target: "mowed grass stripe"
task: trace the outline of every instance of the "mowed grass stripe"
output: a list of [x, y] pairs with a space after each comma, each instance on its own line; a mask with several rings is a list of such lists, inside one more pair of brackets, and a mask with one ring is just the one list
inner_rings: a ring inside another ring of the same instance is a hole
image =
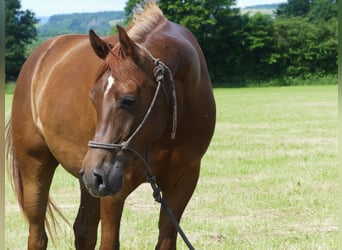
[[[337, 86], [302, 86], [296, 87], [247, 88], [239, 89], [214, 89], [217, 105], [217, 125], [212, 143], [202, 162], [201, 176], [196, 190], [184, 214], [181, 225], [193, 244], [198, 249], [337, 249], [337, 181], [338, 177], [337, 162]], [[152, 249], [156, 243], [158, 231], [157, 226], [159, 207], [153, 200], [150, 187], [144, 184], [128, 198], [122, 219], [121, 240], [121, 249]], [[60, 167], [56, 173], [51, 191], [51, 195], [72, 224], [76, 216], [79, 200], [78, 182]], [[6, 179], [6, 249], [22, 249], [26, 247], [27, 227], [18, 209], [7, 176]], [[57, 246], [49, 245], [49, 249], [74, 249], [72, 228], [61, 222], [61, 228], [57, 237]], [[11, 95], [6, 95], [6, 116], [9, 115]], [[178, 249], [186, 249], [185, 245], [179, 237]]]

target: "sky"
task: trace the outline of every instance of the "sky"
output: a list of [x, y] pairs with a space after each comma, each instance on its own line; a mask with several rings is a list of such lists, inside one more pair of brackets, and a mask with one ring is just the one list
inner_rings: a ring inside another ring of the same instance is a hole
[[[92, 12], [103, 11], [124, 10], [125, 4], [127, 0], [69, 0], [21, 0], [22, 9], [28, 9], [34, 12], [37, 17], [50, 16], [56, 14], [65, 14], [79, 12]], [[242, 8], [248, 6], [262, 4], [268, 4], [284, 2], [287, 0], [236, 0], [237, 6]]]

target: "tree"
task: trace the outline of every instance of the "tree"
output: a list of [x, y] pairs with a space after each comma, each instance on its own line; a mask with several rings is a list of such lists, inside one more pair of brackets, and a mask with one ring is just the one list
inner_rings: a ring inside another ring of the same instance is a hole
[[336, 74], [337, 70], [337, 20], [332, 19], [330, 22], [323, 22], [320, 26], [306, 18], [298, 17], [294, 17], [290, 18], [278, 18], [275, 22], [275, 27], [278, 39], [279, 52], [281, 56], [285, 76], [292, 77], [311, 78], [314, 76], [321, 76], [331, 74]]
[[201, 37], [197, 38], [201, 46], [206, 57], [207, 62], [210, 74], [213, 81], [223, 82], [227, 80], [227, 78], [234, 78], [240, 73], [240, 69], [239, 65], [243, 56], [243, 49], [241, 41], [242, 41], [243, 31], [242, 27], [244, 27], [246, 23], [246, 19], [241, 16], [239, 9], [230, 7], [232, 6], [223, 4], [221, 5], [216, 5], [216, 8], [212, 8], [212, 17], [215, 22], [212, 26], [207, 26], [207, 30], [204, 32], [199, 32]]
[[126, 3], [126, 5], [124, 9], [125, 13], [125, 20], [126, 24], [131, 18], [133, 14], [135, 9], [138, 5], [140, 2], [141, 4], [141, 0], [128, 0]]
[[279, 5], [278, 9], [276, 11], [276, 15], [279, 16], [284, 16], [289, 17], [298, 16], [302, 17], [307, 16], [310, 10], [310, 6], [311, 0], [288, 0], [288, 3], [284, 3]]
[[28, 10], [21, 10], [21, 5], [19, 0], [6, 0], [5, 3], [5, 68], [6, 82], [11, 80], [16, 80], [16, 79], [23, 64], [26, 59], [25, 54], [25, 46], [33, 41], [37, 36], [37, 31], [35, 25], [39, 21], [35, 17], [34, 13]]
[[272, 17], [269, 15], [262, 14], [258, 12], [254, 15], [248, 16], [246, 17], [247, 23], [242, 27], [243, 31], [242, 43], [243, 49], [243, 58], [241, 66], [244, 75], [250, 78], [258, 79], [265, 79], [280, 74], [279, 70], [277, 70], [278, 62], [280, 56], [277, 50], [277, 43], [275, 37], [275, 31]]
[[319, 22], [324, 21], [328, 21], [333, 18], [336, 17], [337, 19], [337, 5], [335, 1], [333, 0], [313, 0], [311, 6], [310, 11], [308, 14], [308, 16], [310, 20], [314, 20]]

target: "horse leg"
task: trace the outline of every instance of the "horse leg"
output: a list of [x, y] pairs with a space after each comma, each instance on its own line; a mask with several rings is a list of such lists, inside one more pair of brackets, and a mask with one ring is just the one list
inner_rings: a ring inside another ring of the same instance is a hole
[[[196, 186], [199, 175], [199, 166], [189, 168], [183, 177], [173, 186], [161, 186], [163, 197], [168, 205], [171, 209], [177, 221], [179, 222], [185, 208], [193, 193]], [[158, 242], [155, 249], [164, 250], [176, 249], [177, 232], [165, 209], [162, 206], [160, 210], [159, 223], [159, 235]]]
[[84, 186], [84, 185], [81, 179], [80, 181], [81, 199], [77, 217], [73, 226], [75, 235], [75, 245], [76, 249], [85, 250], [91, 250], [95, 249], [97, 238], [97, 231], [98, 225], [100, 218], [100, 199], [95, 197], [91, 196]]
[[21, 159], [23, 160], [18, 161], [21, 175], [22, 199], [22, 209], [28, 221], [29, 226], [28, 249], [46, 249], [48, 240], [45, 228], [45, 222], [46, 210], [48, 201], [49, 191], [54, 172], [58, 164], [47, 149], [39, 152], [40, 159], [32, 157], [28, 154]]
[[124, 207], [124, 203], [129, 194], [139, 186], [144, 181], [144, 177], [139, 173], [132, 173], [127, 175], [131, 177], [124, 180], [125, 186], [124, 184], [123, 188], [120, 193], [115, 196], [105, 197], [101, 198], [101, 245], [100, 250], [116, 250], [120, 249], [119, 235], [120, 233], [120, 225], [122, 213]]
[[120, 248], [119, 239], [119, 234], [121, 218], [124, 205], [125, 198], [121, 197], [117, 198], [118, 197], [102, 197], [101, 200], [101, 245], [100, 250], [106, 250], [113, 249], [117, 250]]

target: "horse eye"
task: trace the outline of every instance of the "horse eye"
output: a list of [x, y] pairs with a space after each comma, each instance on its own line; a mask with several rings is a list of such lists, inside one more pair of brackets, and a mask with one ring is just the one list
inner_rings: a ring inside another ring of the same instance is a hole
[[127, 96], [129, 95], [120, 97], [119, 104], [120, 108], [128, 110], [132, 110], [130, 109], [134, 108], [135, 104], [136, 104], [136, 100], [134, 96]]

